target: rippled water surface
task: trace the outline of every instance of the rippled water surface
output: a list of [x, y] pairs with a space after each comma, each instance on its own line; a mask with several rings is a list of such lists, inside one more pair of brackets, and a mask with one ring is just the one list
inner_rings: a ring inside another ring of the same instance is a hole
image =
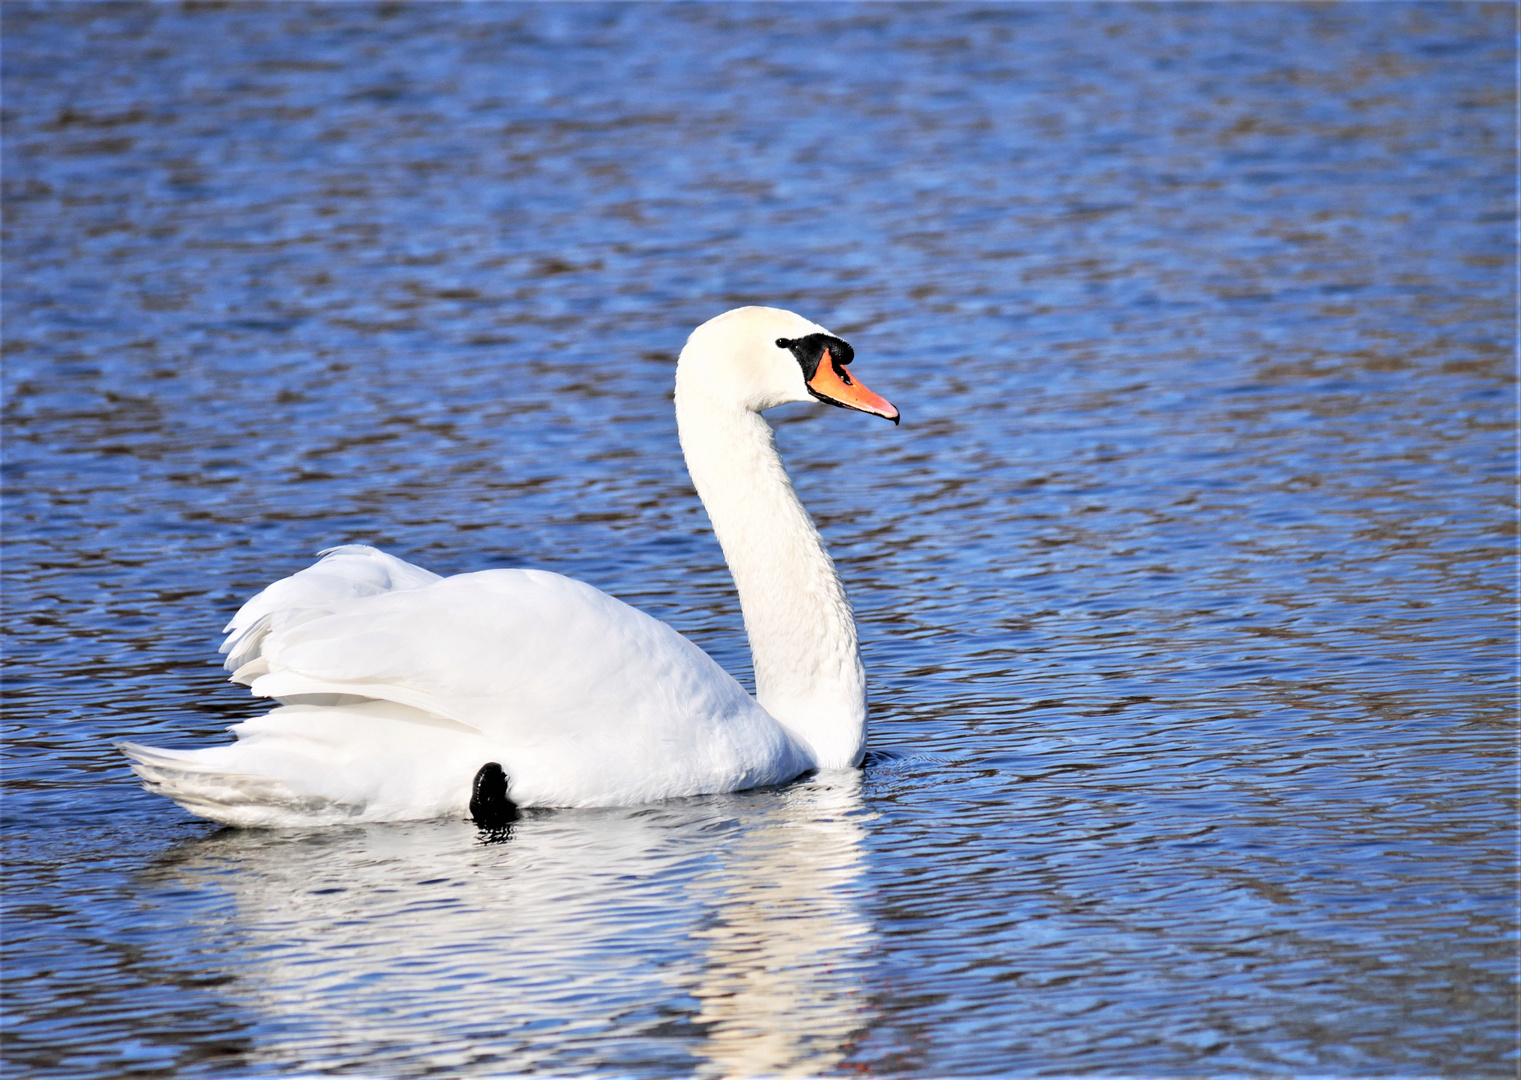
[[[1508, 5], [107, 5], [4, 5], [5, 1075], [629, 1076], [1138, 1074], [1513, 1075], [1515, 1056], [1512, 579], [1513, 8]], [[835, 410], [790, 407], [776, 415], [782, 450], [856, 603], [871, 685], [871, 758], [862, 772], [633, 810], [536, 813], [493, 842], [460, 821], [330, 830], [223, 832], [138, 789], [111, 740], [198, 746], [260, 708], [217, 667], [218, 630], [244, 597], [337, 542], [370, 541], [442, 573], [531, 565], [579, 576], [673, 623], [745, 680], [749, 663], [732, 586], [679, 459], [670, 401], [674, 356], [691, 326], [751, 301], [793, 307], [852, 340], [863, 377], [904, 411], [902, 428]]]

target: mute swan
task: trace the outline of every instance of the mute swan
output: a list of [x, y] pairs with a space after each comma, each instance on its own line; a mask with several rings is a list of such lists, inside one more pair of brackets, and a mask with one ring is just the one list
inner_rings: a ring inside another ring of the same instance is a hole
[[820, 326], [780, 308], [745, 307], [720, 315], [694, 330], [677, 360], [675, 403], [683, 455], [736, 582], [754, 662], [755, 699], [695, 645], [661, 622], [582, 582], [540, 570], [496, 569], [443, 578], [367, 546], [330, 548], [315, 565], [271, 585], [246, 602], [230, 622], [222, 649], [233, 680], [281, 704], [265, 715], [233, 725], [235, 744], [184, 751], [117, 743], [147, 787], [200, 816], [234, 826], [277, 826], [423, 819], [466, 814], [492, 825], [522, 806], [614, 806], [786, 782], [810, 770], [855, 767], [864, 753], [867, 694], [853, 615], [832, 562], [785, 472], [761, 411], [784, 403], [817, 400], [898, 421], [898, 410], [847, 373], [852, 347]]

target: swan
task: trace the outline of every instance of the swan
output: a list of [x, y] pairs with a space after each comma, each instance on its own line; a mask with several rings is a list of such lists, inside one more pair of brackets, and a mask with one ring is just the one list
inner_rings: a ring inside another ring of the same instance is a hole
[[785, 471], [762, 411], [782, 404], [815, 400], [899, 422], [898, 410], [851, 375], [852, 346], [819, 325], [784, 309], [745, 306], [715, 317], [693, 331], [676, 361], [675, 404], [681, 449], [737, 587], [753, 660], [755, 697], [700, 649], [664, 623], [585, 583], [543, 570], [495, 569], [442, 577], [366, 545], [345, 545], [322, 552], [319, 562], [265, 588], [246, 602], [228, 624], [222, 649], [231, 678], [278, 707], [231, 727], [233, 744], [184, 751], [117, 742], [145, 786], [195, 814], [230, 826], [267, 827], [471, 817], [489, 827], [510, 819], [519, 807], [621, 806], [784, 783], [808, 772], [858, 767], [865, 749], [867, 693], [853, 613], [831, 559]]

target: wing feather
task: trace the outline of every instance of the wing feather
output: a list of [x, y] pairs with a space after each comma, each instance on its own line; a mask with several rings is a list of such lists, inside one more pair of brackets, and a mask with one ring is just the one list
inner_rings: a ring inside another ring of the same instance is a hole
[[219, 650], [227, 655], [226, 668], [234, 673], [234, 681], [246, 683], [260, 671], [257, 661], [265, 638], [272, 632], [327, 614], [347, 600], [416, 588], [441, 580], [439, 576], [367, 545], [344, 545], [320, 551], [320, 561], [263, 589], [244, 604], [224, 629], [228, 635]]
[[268, 714], [233, 726], [238, 743], [187, 752], [122, 746], [147, 784], [196, 813], [232, 824], [419, 818], [463, 812], [474, 772], [487, 761], [500, 761], [510, 778], [512, 798], [525, 806], [621, 805], [784, 782], [811, 768], [811, 758], [720, 666], [675, 630], [589, 585], [542, 570], [493, 570], [442, 578], [368, 547], [352, 545], [329, 550], [316, 565], [273, 584], [244, 605], [228, 626], [226, 666], [256, 694], [282, 703]]

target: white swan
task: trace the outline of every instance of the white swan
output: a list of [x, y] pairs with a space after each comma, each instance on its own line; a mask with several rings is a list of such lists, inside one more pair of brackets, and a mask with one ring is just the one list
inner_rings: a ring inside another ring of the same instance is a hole
[[817, 531], [790, 484], [761, 411], [781, 404], [816, 399], [898, 421], [897, 409], [850, 376], [851, 346], [791, 311], [747, 306], [718, 316], [693, 331], [677, 362], [675, 402], [682, 450], [737, 585], [753, 657], [755, 699], [707, 655], [671, 628], [589, 585], [542, 570], [491, 570], [442, 578], [367, 546], [332, 548], [316, 565], [270, 585], [238, 610], [222, 648], [233, 679], [282, 704], [265, 715], [233, 726], [235, 744], [185, 751], [118, 743], [146, 785], [199, 816], [235, 826], [258, 826], [422, 819], [463, 815], [472, 807], [472, 781], [491, 787], [485, 763], [500, 763], [512, 806], [620, 806], [785, 782], [811, 770], [858, 766], [865, 748], [866, 688], [851, 608]]

